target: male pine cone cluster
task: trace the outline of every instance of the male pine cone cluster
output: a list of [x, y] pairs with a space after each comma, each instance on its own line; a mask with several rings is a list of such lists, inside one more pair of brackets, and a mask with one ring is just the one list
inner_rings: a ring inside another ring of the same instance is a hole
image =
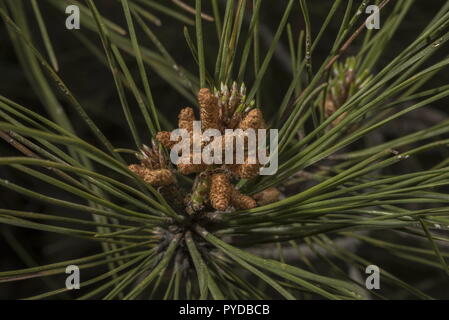
[[[177, 168], [178, 172], [184, 175], [197, 174], [197, 178], [204, 181], [194, 185], [191, 196], [195, 201], [194, 210], [201, 210], [207, 203], [216, 210], [225, 211], [231, 206], [237, 209], [250, 209], [256, 207], [258, 202], [253, 198], [243, 194], [230, 182], [234, 179], [250, 179], [259, 175], [261, 165], [256, 161], [250, 161], [248, 152], [245, 152], [244, 164], [236, 164], [210, 165], [203, 163], [193, 163], [193, 147], [191, 144], [188, 164], [178, 163]], [[239, 91], [235, 82], [230, 90], [224, 85], [220, 90], [213, 93], [207, 88], [201, 89], [198, 94], [198, 101], [200, 112], [201, 127], [202, 131], [209, 129], [217, 129], [222, 133], [221, 140], [224, 149], [226, 136], [225, 129], [240, 129], [244, 130], [251, 129], [265, 129], [266, 125], [261, 110], [257, 108], [249, 109], [249, 105], [245, 100], [245, 88], [243, 84]], [[176, 182], [173, 173], [160, 164], [154, 163], [155, 152], [149, 154], [149, 150], [143, 152], [146, 163], [142, 161], [141, 165], [129, 165], [130, 170], [134, 172], [146, 181], [154, 186], [162, 186]], [[181, 110], [178, 116], [178, 128], [187, 130], [193, 136], [193, 124], [196, 119], [192, 108], [186, 107]], [[162, 131], [157, 133], [156, 140], [170, 151], [178, 141], [170, 141], [171, 132]], [[216, 139], [209, 142], [202, 141], [202, 148], [211, 143], [217, 143]], [[202, 197], [205, 186], [208, 190], [206, 197]], [[198, 204], [198, 199], [207, 198], [203, 203]]]
[[[198, 102], [200, 109], [201, 130], [204, 131], [208, 129], [218, 129], [222, 134], [222, 146], [225, 146], [225, 129], [234, 129], [238, 128], [244, 130], [251, 128], [255, 130], [265, 128], [265, 123], [262, 113], [259, 108], [253, 109], [248, 112], [244, 112], [245, 102], [245, 88], [243, 85], [239, 91], [235, 82], [230, 91], [226, 86], [222, 86], [221, 90], [213, 93], [207, 88], [201, 89], [198, 94]], [[223, 165], [219, 166], [215, 165], [207, 165], [203, 163], [195, 164], [191, 160], [189, 164], [178, 164], [178, 170], [181, 174], [188, 175], [194, 173], [198, 174], [207, 171], [206, 179], [210, 179], [210, 186], [208, 199], [211, 206], [216, 210], [225, 211], [232, 205], [235, 209], [250, 209], [256, 207], [257, 203], [254, 199], [239, 192], [231, 183], [231, 178], [239, 178], [250, 179], [255, 177], [259, 174], [260, 164], [256, 163], [250, 163], [249, 159], [245, 159], [245, 163], [241, 164]], [[196, 119], [192, 108], [183, 108], [178, 117], [178, 127], [192, 133], [193, 128], [193, 123]], [[158, 132], [156, 139], [167, 148], [171, 149], [174, 144], [170, 139], [170, 132]], [[193, 159], [193, 153], [189, 156]]]
[[175, 177], [171, 171], [166, 168], [166, 163], [165, 159], [158, 149], [154, 144], [152, 148], [144, 145], [142, 149], [139, 154], [137, 154], [138, 159], [142, 162], [139, 164], [133, 164], [128, 167], [131, 171], [143, 179], [146, 183], [150, 184], [155, 187], [159, 187], [166, 186], [176, 183]]

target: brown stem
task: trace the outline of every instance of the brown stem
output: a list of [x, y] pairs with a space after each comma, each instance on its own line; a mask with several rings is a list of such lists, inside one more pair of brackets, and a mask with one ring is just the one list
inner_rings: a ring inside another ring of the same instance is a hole
[[[173, 4], [174, 3], [186, 11], [190, 13], [195, 14], [195, 9], [181, 1], [182, 0], [172, 0]], [[214, 21], [214, 18], [204, 13], [201, 13], [201, 16], [204, 20], [212, 22]]]
[[0, 138], [4, 139], [4, 140], [16, 149], [25, 155], [29, 157], [40, 159], [41, 159], [39, 156], [29, 149], [10, 136], [10, 134], [0, 130]]
[[[365, 22], [362, 23], [362, 24], [351, 36], [343, 45], [340, 49], [338, 53], [330, 60], [325, 69], [326, 70], [327, 70], [332, 67], [332, 66], [341, 56], [349, 47], [352, 43], [361, 33], [365, 27]], [[384, 7], [391, 1], [389, 0], [384, 0], [379, 6], [379, 11]]]

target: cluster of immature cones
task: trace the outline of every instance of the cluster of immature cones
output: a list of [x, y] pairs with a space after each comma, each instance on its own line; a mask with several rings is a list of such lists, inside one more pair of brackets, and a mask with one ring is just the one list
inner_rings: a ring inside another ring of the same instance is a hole
[[158, 149], [156, 145], [153, 145], [152, 148], [145, 145], [141, 148], [140, 154], [137, 154], [138, 159], [140, 159], [141, 165], [135, 164], [128, 166], [130, 170], [142, 178], [145, 182], [150, 184], [155, 187], [167, 186], [176, 182], [175, 177], [171, 171], [167, 167], [166, 161], [164, 156]]
[[[225, 88], [213, 94], [209, 89], [204, 88], [199, 91], [198, 97], [198, 101], [200, 108], [201, 129], [204, 131], [208, 129], [218, 129], [222, 134], [221, 144], [224, 148], [226, 138], [225, 129], [239, 129], [246, 130], [250, 128], [255, 129], [260, 129], [265, 128], [265, 122], [261, 110], [257, 108], [252, 109], [246, 112], [240, 108], [245, 107], [244, 95], [245, 91], [243, 86], [239, 91], [235, 83], [231, 91]], [[247, 155], [244, 164], [229, 165], [225, 167], [239, 178], [250, 179], [258, 175], [260, 167], [258, 163], [250, 163]], [[193, 129], [193, 123], [196, 119], [192, 108], [188, 107], [181, 110], [178, 117], [178, 127], [192, 133]], [[204, 163], [194, 164], [192, 160], [186, 164], [182, 163], [178, 164], [178, 170], [181, 174], [188, 175], [202, 172], [211, 167]], [[176, 142], [170, 140], [170, 132], [162, 131], [157, 134], [156, 139], [163, 145], [170, 150]], [[191, 145], [190, 161], [193, 158], [193, 149]], [[211, 144], [215, 143], [212, 140]]]
[[[344, 63], [336, 62], [333, 67], [332, 74], [325, 103], [325, 116], [328, 118], [333, 114], [343, 105], [359, 90], [364, 87], [364, 86], [371, 78], [367, 70], [361, 73], [357, 73], [356, 68], [356, 61], [355, 57], [348, 57]], [[344, 112], [332, 122], [333, 127], [337, 125], [347, 116], [347, 112]]]
[[[192, 161], [177, 164], [177, 171], [184, 175], [196, 174], [194, 185], [188, 197], [189, 213], [200, 211], [209, 206], [217, 210], [224, 211], [231, 207], [238, 209], [250, 209], [256, 207], [258, 203], [257, 199], [267, 198], [261, 194], [251, 197], [243, 194], [235, 188], [231, 181], [239, 179], [250, 179], [258, 176], [261, 165], [256, 161], [250, 161], [246, 151], [244, 164], [224, 164], [220, 165], [200, 163], [196, 164]], [[198, 102], [200, 109], [201, 130], [216, 129], [222, 133], [221, 139], [225, 140], [225, 129], [265, 129], [266, 125], [261, 110], [257, 108], [251, 108], [252, 104], [245, 101], [245, 88], [243, 84], [239, 90], [235, 82], [230, 90], [225, 86], [213, 93], [207, 88], [201, 89], [198, 94]], [[128, 166], [131, 170], [153, 186], [162, 186], [177, 183], [173, 172], [166, 168], [166, 161], [154, 145], [152, 149], [146, 147], [140, 156], [141, 164]], [[187, 130], [191, 135], [193, 131], [193, 123], [196, 119], [193, 108], [188, 107], [181, 110], [178, 117], [178, 128]], [[171, 132], [163, 131], [156, 134], [156, 140], [169, 150], [178, 142], [170, 140]], [[266, 196], [273, 197], [274, 194], [276, 198], [280, 195], [271, 189]], [[203, 142], [204, 146], [217, 141], [213, 140], [209, 142]], [[193, 158], [193, 149], [191, 145], [190, 158]]]

